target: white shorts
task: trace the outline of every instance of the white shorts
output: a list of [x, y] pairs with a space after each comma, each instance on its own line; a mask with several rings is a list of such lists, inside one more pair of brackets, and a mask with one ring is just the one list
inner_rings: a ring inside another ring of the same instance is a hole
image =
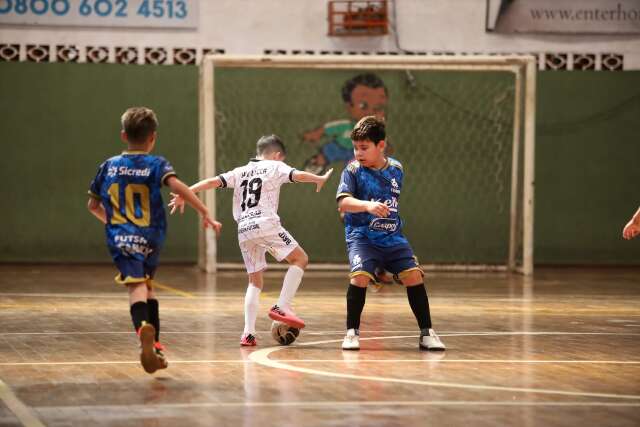
[[299, 246], [298, 242], [281, 226], [274, 233], [266, 236], [262, 236], [240, 242], [239, 243], [240, 248], [246, 268], [248, 273], [254, 273], [266, 269], [267, 265], [265, 255], [267, 251], [279, 262], [286, 258], [293, 250]]

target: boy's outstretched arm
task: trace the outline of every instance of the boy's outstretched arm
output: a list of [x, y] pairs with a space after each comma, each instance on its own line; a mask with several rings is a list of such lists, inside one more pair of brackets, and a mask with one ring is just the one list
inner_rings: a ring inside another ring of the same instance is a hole
[[378, 217], [388, 217], [390, 213], [389, 207], [383, 203], [374, 201], [363, 201], [351, 196], [346, 196], [339, 199], [338, 204], [338, 210], [343, 213], [356, 213], [367, 212]]
[[[176, 177], [171, 175], [166, 181], [167, 186], [169, 186], [173, 194], [180, 197], [184, 201], [185, 201], [199, 213], [202, 219], [204, 228], [211, 226], [217, 234], [219, 234], [222, 226], [220, 222], [213, 220], [209, 217], [209, 212], [206, 206], [200, 200], [190, 188]], [[175, 208], [171, 211], [175, 210]]]
[[106, 216], [106, 212], [103, 206], [99, 200], [91, 196], [88, 201], [87, 206], [88, 210], [99, 220], [104, 224], [106, 224], [107, 220]]
[[319, 192], [329, 178], [333, 171], [333, 169], [329, 169], [324, 175], [316, 175], [312, 173], [302, 171], [294, 170], [292, 177], [294, 182], [298, 182], [305, 183], [307, 182], [316, 184], [316, 192]]
[[640, 234], [640, 208], [639, 208], [623, 229], [623, 238], [629, 240], [634, 238]]
[[[213, 178], [208, 178], [198, 182], [188, 188], [194, 193], [196, 193], [213, 188], [218, 188], [222, 186], [222, 183], [219, 177], [215, 177]], [[167, 204], [171, 209], [170, 214], [173, 214], [179, 207], [181, 215], [184, 212], [184, 206], [185, 200], [181, 195], [171, 192], [172, 200]]]

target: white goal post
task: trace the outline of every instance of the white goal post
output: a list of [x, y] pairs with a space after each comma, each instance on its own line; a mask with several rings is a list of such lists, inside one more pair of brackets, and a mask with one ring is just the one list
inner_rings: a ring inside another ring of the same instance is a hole
[[[216, 171], [216, 97], [214, 79], [217, 70], [228, 68], [276, 70], [280, 69], [377, 71], [398, 70], [417, 72], [425, 70], [474, 72], [497, 71], [513, 73], [515, 84], [513, 98], [512, 136], [509, 207], [508, 253], [502, 265], [464, 265], [455, 263], [441, 266], [445, 269], [468, 271], [473, 270], [494, 270], [519, 272], [530, 276], [533, 271], [534, 190], [535, 113], [536, 101], [536, 62], [534, 56], [416, 56], [412, 55], [382, 56], [351, 55], [347, 56], [234, 56], [208, 55], [203, 58], [199, 71], [199, 179], [214, 176], [221, 171]], [[199, 267], [208, 272], [215, 272], [218, 268], [242, 266], [238, 264], [221, 264], [217, 262], [217, 242], [213, 231], [201, 231], [199, 241]], [[215, 216], [216, 210], [216, 198], [214, 190], [203, 194], [205, 204]], [[319, 270], [334, 267], [346, 269], [346, 265], [318, 265]], [[226, 224], [225, 233], [234, 233], [234, 224]]]

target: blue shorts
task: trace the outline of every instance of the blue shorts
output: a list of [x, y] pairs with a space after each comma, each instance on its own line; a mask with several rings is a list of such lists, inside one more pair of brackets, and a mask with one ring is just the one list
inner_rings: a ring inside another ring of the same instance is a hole
[[409, 273], [413, 271], [423, 272], [409, 244], [404, 244], [388, 247], [381, 247], [375, 246], [367, 242], [353, 242], [348, 244], [347, 250], [351, 267], [350, 277], [361, 275], [368, 276], [373, 282], [377, 281], [376, 274], [376, 269], [381, 268], [386, 270], [393, 274], [395, 279], [400, 281]]
[[130, 254], [118, 247], [110, 246], [109, 249], [119, 274], [115, 277], [115, 281], [120, 284], [129, 285], [127, 284], [146, 282], [154, 277], [158, 265], [160, 252], [159, 248], [148, 248], [152, 251], [145, 255], [140, 253]]

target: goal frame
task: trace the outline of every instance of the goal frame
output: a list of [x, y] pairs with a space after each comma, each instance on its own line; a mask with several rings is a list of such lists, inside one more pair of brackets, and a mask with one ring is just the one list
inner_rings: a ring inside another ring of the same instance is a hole
[[[389, 57], [359, 55], [339, 56], [335, 55], [319, 56], [305, 55], [293, 56], [224, 56], [211, 54], [204, 56], [199, 68], [199, 178], [203, 179], [216, 175], [215, 164], [215, 108], [214, 75], [216, 68], [275, 68], [381, 70], [404, 70], [485, 71], [506, 71], [515, 73], [514, 120], [513, 133], [510, 206], [510, 225], [508, 258], [503, 266], [489, 265], [460, 265], [424, 266], [428, 269], [467, 271], [508, 271], [531, 275], [533, 271], [534, 194], [536, 78], [536, 60], [534, 56], [518, 55], [504, 56], [482, 55], [466, 56], [400, 55]], [[215, 233], [211, 229], [199, 230], [198, 264], [205, 272], [214, 273], [220, 268], [241, 268], [241, 264], [218, 264], [217, 259], [217, 245]], [[205, 205], [214, 216], [216, 211], [215, 192], [205, 192], [203, 196]], [[518, 234], [518, 222], [520, 214], [522, 218], [522, 265], [517, 264]], [[319, 264], [315, 267], [320, 270], [335, 269], [347, 269], [345, 265], [327, 265]], [[518, 195], [522, 178], [522, 213], [518, 209]], [[522, 156], [522, 172], [520, 169]]]

